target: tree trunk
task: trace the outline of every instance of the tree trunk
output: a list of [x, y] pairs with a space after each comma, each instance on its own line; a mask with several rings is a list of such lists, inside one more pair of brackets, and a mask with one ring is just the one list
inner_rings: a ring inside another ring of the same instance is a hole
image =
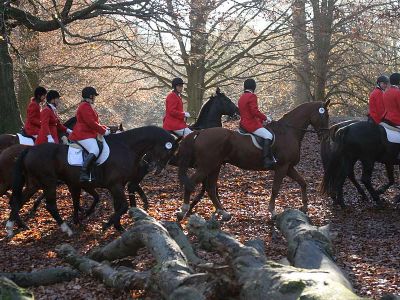
[[[14, 133], [19, 131], [21, 127], [22, 123], [19, 110], [15, 93], [14, 85], [13, 70], [13, 63], [9, 53], [7, 38], [8, 38], [5, 30], [0, 21], [0, 108], [0, 134], [5, 133]], [[0, 10], [1, 12], [1, 5]]]
[[309, 58], [309, 44], [307, 34], [305, 4], [306, 0], [295, 0], [292, 6], [293, 16], [293, 25], [292, 34], [294, 45], [294, 70], [296, 75], [296, 79], [294, 89], [294, 100], [296, 106], [302, 103], [307, 102], [312, 100], [310, 81], [311, 73], [311, 68]]
[[40, 46], [39, 37], [39, 33], [30, 30], [23, 27], [19, 28], [20, 41], [23, 41], [21, 46], [20, 52], [22, 56], [22, 59], [20, 59], [18, 69], [18, 87], [17, 91], [18, 103], [20, 110], [21, 115], [23, 120], [25, 120], [27, 107], [29, 103], [30, 98], [33, 96], [34, 90], [39, 84], [39, 76], [38, 72], [39, 66], [39, 44]]
[[331, 43], [333, 20], [333, 15], [335, 4], [335, 0], [329, 0], [320, 2], [319, 0], [311, 0], [314, 15], [313, 22], [314, 48], [314, 69], [315, 73], [314, 92], [314, 101], [325, 101], [326, 93], [326, 88], [328, 72], [328, 64], [331, 47]]
[[188, 104], [187, 109], [193, 118], [197, 117], [199, 113], [203, 103], [204, 94], [205, 90], [204, 75], [204, 70], [199, 70], [204, 67], [190, 66], [188, 68], [188, 79], [187, 86]]

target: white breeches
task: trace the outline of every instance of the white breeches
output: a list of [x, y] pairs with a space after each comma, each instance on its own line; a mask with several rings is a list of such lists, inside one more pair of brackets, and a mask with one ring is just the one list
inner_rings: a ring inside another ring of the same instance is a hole
[[273, 135], [265, 128], [260, 128], [256, 130], [252, 133], [264, 139], [267, 139], [271, 140], [273, 139]]
[[182, 136], [184, 137], [193, 132], [192, 130], [188, 128], [183, 128], [185, 129], [176, 130], [172, 131], [176, 134], [181, 137]]
[[78, 141], [88, 152], [94, 154], [97, 158], [99, 155], [99, 148], [97, 142], [95, 138], [88, 138], [90, 139], [86, 139]]

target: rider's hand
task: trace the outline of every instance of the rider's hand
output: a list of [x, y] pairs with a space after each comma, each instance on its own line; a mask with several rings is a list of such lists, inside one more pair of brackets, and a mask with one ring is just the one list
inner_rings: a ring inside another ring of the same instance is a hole
[[52, 136], [50, 135], [48, 135], [47, 138], [48, 143], [55, 143], [55, 142]]
[[190, 113], [188, 112], [184, 112], [184, 116], [187, 118], [191, 117], [190, 116]]
[[110, 128], [107, 128], [104, 134], [104, 136], [106, 136], [110, 134], [111, 133]]
[[72, 132], [72, 130], [68, 128], [66, 130], [67, 134], [71, 134]]

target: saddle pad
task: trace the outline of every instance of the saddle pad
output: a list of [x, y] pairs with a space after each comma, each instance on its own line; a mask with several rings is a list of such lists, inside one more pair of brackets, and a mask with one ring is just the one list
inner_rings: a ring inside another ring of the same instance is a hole
[[253, 135], [249, 133], [244, 133], [239, 130], [236, 131], [241, 135], [250, 136], [254, 146], [259, 149], [262, 150], [262, 146], [259, 144], [254, 136], [255, 135]]
[[19, 143], [22, 145], [26, 145], [33, 146], [34, 144], [34, 142], [32, 138], [26, 137], [18, 133], [17, 134], [17, 135], [19, 139]]
[[[392, 143], [400, 143], [400, 132], [397, 130], [393, 130], [388, 127], [390, 127], [394, 128], [392, 126], [388, 125], [387, 124], [383, 125], [385, 123], [380, 123], [381, 126], [385, 129], [388, 141]], [[396, 128], [396, 129], [400, 129], [400, 128]]]
[[[68, 149], [68, 161], [69, 165], [74, 166], [82, 166], [83, 162], [83, 148], [76, 144], [71, 144]], [[110, 149], [108, 145], [104, 139], [103, 144], [103, 149], [96, 161], [97, 165], [100, 165], [104, 163], [108, 158], [110, 153]]]

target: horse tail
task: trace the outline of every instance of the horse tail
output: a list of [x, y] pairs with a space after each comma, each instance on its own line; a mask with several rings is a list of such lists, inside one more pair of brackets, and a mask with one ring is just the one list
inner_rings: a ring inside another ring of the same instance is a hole
[[345, 140], [346, 136], [347, 128], [343, 128], [338, 130], [335, 136], [335, 138], [331, 149], [329, 149], [329, 155], [325, 159], [326, 166], [324, 169], [324, 174], [322, 183], [321, 188], [321, 193], [325, 195], [335, 195], [337, 187], [341, 181], [346, 178], [347, 174], [347, 166], [348, 160], [345, 153]]
[[191, 192], [195, 189], [195, 185], [192, 181], [187, 174], [189, 167], [193, 164], [195, 159], [194, 155], [195, 151], [195, 141], [199, 133], [195, 133], [188, 136], [184, 138], [179, 147], [178, 154], [178, 177], [181, 184], [184, 185], [187, 190]]
[[12, 193], [12, 200], [10, 201], [15, 201], [21, 199], [22, 195], [22, 190], [25, 184], [24, 165], [24, 160], [30, 148], [29, 146], [28, 148], [24, 149], [18, 157], [15, 163], [13, 170], [13, 174]]

